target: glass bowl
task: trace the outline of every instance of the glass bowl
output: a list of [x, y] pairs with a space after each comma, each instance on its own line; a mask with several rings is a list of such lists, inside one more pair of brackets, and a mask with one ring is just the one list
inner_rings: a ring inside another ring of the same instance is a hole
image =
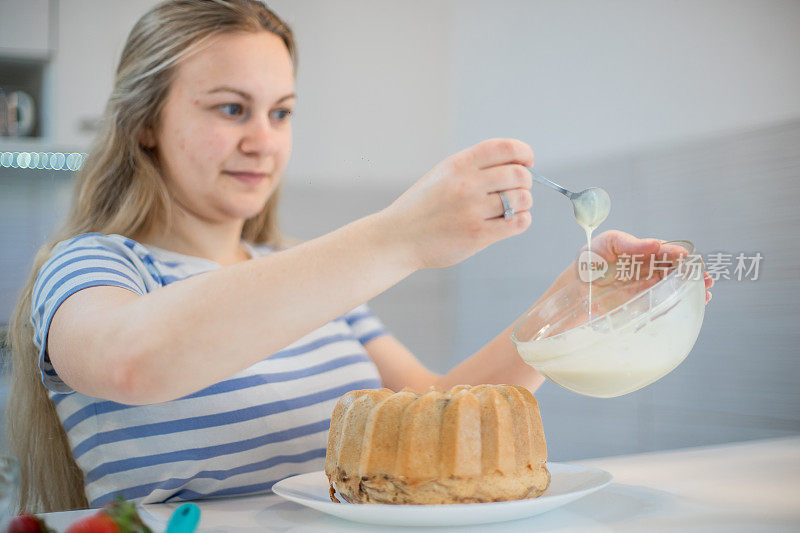
[[[555, 292], [539, 301], [514, 325], [511, 338], [523, 360], [552, 381], [569, 390], [589, 396], [604, 398], [620, 396], [647, 386], [669, 373], [685, 359], [696, 342], [703, 321], [705, 306], [705, 287], [702, 262], [690, 241], [671, 241], [661, 243], [665, 254], [641, 259], [636, 275], [636, 258], [621, 258], [615, 263], [599, 265], [594, 262], [597, 278], [591, 284], [591, 301], [589, 297], [590, 284], [577, 274]], [[575, 271], [580, 272], [580, 266], [588, 263], [577, 261]]]

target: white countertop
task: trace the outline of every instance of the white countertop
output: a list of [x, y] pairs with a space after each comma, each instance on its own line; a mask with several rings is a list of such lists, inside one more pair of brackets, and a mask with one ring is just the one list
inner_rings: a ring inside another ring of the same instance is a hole
[[[800, 436], [653, 453], [594, 459], [578, 462], [609, 471], [615, 478], [611, 485], [568, 505], [528, 519], [451, 529], [466, 532], [554, 531], [574, 533], [581, 532], [726, 532], [800, 532]], [[284, 500], [274, 495], [197, 502], [202, 511], [199, 532], [301, 532], [448, 531], [452, 528], [390, 528], [345, 521]], [[142, 515], [154, 532], [163, 532], [169, 515], [179, 504], [144, 505]], [[43, 514], [49, 525], [60, 532], [80, 517], [95, 512], [90, 510]]]

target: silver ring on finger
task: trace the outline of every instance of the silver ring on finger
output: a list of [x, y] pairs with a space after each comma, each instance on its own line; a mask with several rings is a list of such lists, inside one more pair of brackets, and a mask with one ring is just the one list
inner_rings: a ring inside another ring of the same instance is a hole
[[498, 192], [504, 209], [503, 216], [505, 219], [509, 219], [515, 214], [515, 210], [511, 206], [509, 199], [504, 191]]

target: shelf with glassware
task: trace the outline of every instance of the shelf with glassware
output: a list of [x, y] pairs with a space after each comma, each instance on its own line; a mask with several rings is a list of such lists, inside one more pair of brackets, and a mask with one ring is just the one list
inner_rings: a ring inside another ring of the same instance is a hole
[[77, 170], [81, 165], [85, 156], [81, 146], [65, 146], [55, 142], [51, 134], [53, 114], [50, 110], [50, 93], [53, 65], [48, 57], [0, 56], [0, 168], [51, 170]]
[[48, 77], [49, 61], [45, 59], [22, 59], [18, 57], [0, 56], [0, 139], [17, 143], [24, 142], [28, 145], [31, 140], [46, 138], [45, 110], [46, 90], [46, 81]]
[[56, 38], [55, 24], [58, 11], [56, 0], [0, 0], [0, 152], [11, 151], [30, 151], [42, 148], [50, 136], [46, 119], [47, 104], [46, 97]]

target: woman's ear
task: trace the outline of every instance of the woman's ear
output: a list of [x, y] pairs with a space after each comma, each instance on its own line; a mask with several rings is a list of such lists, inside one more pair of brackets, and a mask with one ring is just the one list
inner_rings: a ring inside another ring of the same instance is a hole
[[145, 127], [142, 131], [139, 138], [139, 142], [142, 147], [147, 148], [154, 148], [156, 145], [155, 136], [151, 128]]

